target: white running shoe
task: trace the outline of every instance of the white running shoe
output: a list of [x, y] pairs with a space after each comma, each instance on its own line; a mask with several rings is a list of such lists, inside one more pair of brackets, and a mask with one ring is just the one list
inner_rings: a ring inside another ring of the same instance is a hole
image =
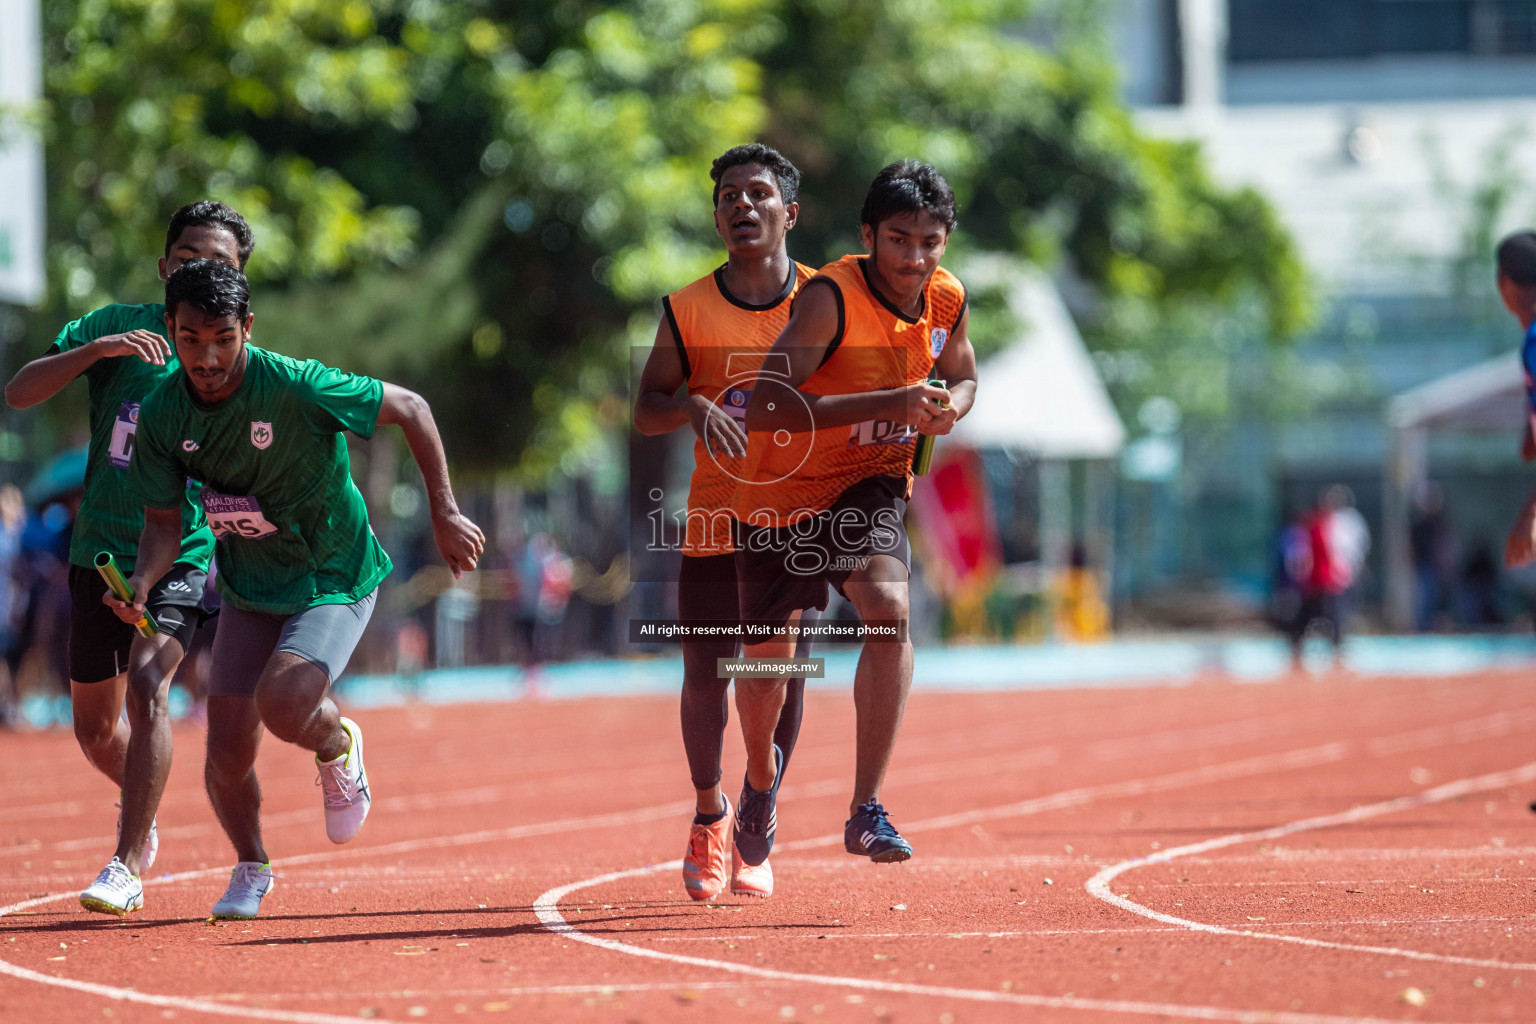
[[[147, 873], [155, 860], [158, 850], [158, 840], [157, 819], [152, 819], [151, 827], [141, 850], [140, 872]], [[115, 805], [119, 811], [116, 828], [118, 837], [121, 838], [122, 824], [122, 806], [120, 802]]]
[[215, 919], [253, 919], [257, 917], [263, 897], [271, 892], [275, 883], [270, 863], [247, 862], [241, 861], [232, 870], [232, 878], [221, 899], [214, 904], [210, 916]]
[[345, 755], [331, 762], [316, 762], [319, 773], [316, 784], [322, 787], [327, 836], [333, 843], [344, 844], [354, 837], [362, 826], [371, 806], [371, 797], [363, 759], [363, 744], [360, 728], [348, 718], [342, 717], [339, 721], [351, 737], [351, 747]]
[[143, 888], [140, 878], [131, 874], [121, 860], [114, 856], [89, 887], [80, 894], [80, 903], [86, 910], [119, 916], [141, 909], [143, 905]]

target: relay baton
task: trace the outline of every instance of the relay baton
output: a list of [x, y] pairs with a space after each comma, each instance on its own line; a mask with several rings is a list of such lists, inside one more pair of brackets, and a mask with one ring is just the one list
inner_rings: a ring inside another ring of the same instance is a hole
[[[931, 435], [919, 435], [914, 453], [913, 466], [914, 475], [927, 475], [931, 466], [937, 436]], [[947, 388], [946, 381], [932, 377], [927, 383], [942, 388]], [[947, 402], [940, 402], [940, 408], [945, 410], [949, 407]]]
[[[107, 552], [99, 552], [95, 559], [95, 567], [115, 596], [124, 603], [131, 605], [134, 600], [134, 593], [118, 568], [112, 555]], [[145, 637], [152, 637], [158, 634], [158, 625], [153, 616], [146, 610], [136, 625], [138, 632]]]

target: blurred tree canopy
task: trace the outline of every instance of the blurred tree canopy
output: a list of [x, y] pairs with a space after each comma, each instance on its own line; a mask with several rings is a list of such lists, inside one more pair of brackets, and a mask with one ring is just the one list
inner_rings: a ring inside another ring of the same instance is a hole
[[[28, 320], [28, 353], [40, 350], [65, 319], [105, 302], [153, 299], [166, 217], [190, 198], [219, 197], [243, 212], [258, 235], [251, 263], [257, 343], [402, 381], [431, 399], [457, 464], [536, 477], [577, 467], [626, 421], [628, 345], [650, 343], [659, 298], [722, 259], [710, 218], [708, 162], [731, 145], [761, 137], [803, 167], [802, 220], [790, 242], [797, 259], [814, 264], [855, 248], [858, 207], [872, 174], [890, 160], [913, 155], [938, 165], [955, 187], [962, 209], [955, 254], [1000, 249], [1066, 271], [1086, 296], [1089, 341], [1115, 365], [1141, 369], [1109, 377], [1125, 398], [1178, 388], [1162, 378], [1192, 357], [1211, 359], [1230, 324], [1269, 340], [1293, 335], [1309, 316], [1305, 283], [1293, 246], [1259, 195], [1215, 186], [1194, 147], [1143, 137], [1118, 99], [1109, 56], [1095, 30], [1103, 0], [693, 0], [330, 0], [53, 0], [44, 6], [51, 296]], [[977, 324], [1000, 323], [981, 298]]]

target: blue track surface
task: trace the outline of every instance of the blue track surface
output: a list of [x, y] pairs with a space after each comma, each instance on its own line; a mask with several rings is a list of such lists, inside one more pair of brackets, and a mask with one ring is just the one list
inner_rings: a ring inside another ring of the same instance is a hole
[[[1288, 667], [1288, 648], [1278, 639], [1210, 635], [1146, 640], [1121, 640], [1089, 645], [1056, 644], [919, 648], [916, 653], [914, 689], [974, 691], [1136, 686], [1174, 684], [1220, 675], [1241, 683], [1264, 683], [1282, 678]], [[554, 698], [673, 693], [678, 689], [682, 668], [681, 656], [574, 662], [544, 666], [531, 686], [523, 671], [513, 665], [431, 670], [412, 677], [393, 675], [349, 675], [337, 683], [338, 694], [355, 707], [384, 706], [415, 700], [443, 704], [520, 699], [529, 696]], [[1498, 668], [1536, 667], [1536, 637], [1516, 636], [1361, 636], [1346, 643], [1346, 666], [1365, 675], [1454, 675]], [[807, 682], [811, 689], [844, 689], [852, 684], [857, 648], [827, 648], [825, 677]], [[1309, 669], [1327, 672], [1330, 652], [1318, 645], [1306, 651]]]

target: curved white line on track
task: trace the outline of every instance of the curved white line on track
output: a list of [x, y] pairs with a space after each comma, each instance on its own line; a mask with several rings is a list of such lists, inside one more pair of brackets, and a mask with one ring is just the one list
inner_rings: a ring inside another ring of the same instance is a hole
[[680, 860], [596, 876], [549, 890], [538, 897], [533, 905], [540, 922], [554, 934], [606, 950], [679, 965], [698, 967], [767, 980], [868, 991], [1030, 1007], [1158, 1016], [1187, 1020], [1219, 1021], [1234, 1024], [1403, 1024], [1380, 1018], [1274, 1011], [1251, 1011], [1221, 1007], [1041, 995], [894, 982], [863, 978], [813, 974], [759, 967], [742, 963], [668, 953], [585, 934], [566, 921], [558, 908], [559, 901], [572, 892], [603, 884], [681, 868]]
[[[1319, 746], [1263, 755], [1150, 777], [1083, 787], [1028, 799], [1016, 803], [977, 809], [901, 824], [901, 831], [912, 833], [988, 822], [999, 818], [1031, 815], [1085, 805], [1099, 800], [1138, 796], [1270, 772], [1336, 763], [1350, 755], [1350, 745], [1342, 742], [1330, 742]], [[781, 850], [799, 850], [834, 845], [843, 839], [842, 832], [822, 836], [790, 841], [776, 845]]]
[[[797, 974], [697, 958], [679, 957], [586, 936], [567, 924], [555, 906], [565, 894], [587, 886], [664, 869], [679, 870], [682, 861], [611, 874], [548, 891], [534, 905], [542, 924], [579, 941], [640, 956], [690, 963], [779, 980], [1022, 1005], [1146, 1014], [1255, 1024], [1400, 1024], [1379, 1019], [1279, 1012], [1249, 1013], [1218, 1008], [1026, 995]], [[1340, 761], [1349, 753], [1349, 743], [1333, 743], [1176, 772], [1157, 777], [1076, 789], [1004, 806], [963, 812], [903, 825], [909, 831], [951, 827], [999, 817], [1029, 815], [1093, 802], [1099, 799], [1131, 796], [1263, 773], [1269, 770], [1315, 766]], [[674, 816], [693, 808], [690, 800], [645, 808], [506, 828], [396, 842], [374, 847], [354, 847], [281, 858], [284, 865], [334, 859], [352, 854], [378, 855], [475, 844], [564, 832], [572, 829], [622, 825]], [[201, 999], [159, 995], [44, 974], [0, 960], [0, 974], [113, 999], [221, 1015], [302, 1024], [352, 1024], [357, 1018], [227, 1005]], [[75, 898], [76, 892], [60, 892], [0, 907], [0, 918], [39, 905]], [[145, 886], [163, 885], [193, 878], [223, 875], [223, 867], [186, 872], [153, 880]], [[834, 846], [841, 833], [780, 844], [783, 849]], [[1202, 926], [1177, 919], [1179, 924]]]
[[[222, 1016], [281, 1022], [285, 1024], [356, 1024], [358, 1017], [232, 1005], [199, 998], [163, 995], [46, 974], [16, 965], [0, 958], [0, 974], [113, 1000]], [[78, 893], [64, 892], [34, 898], [0, 908], [0, 918], [33, 907], [76, 897]], [[151, 885], [164, 885], [193, 878], [222, 875], [226, 869], [220, 868], [186, 872], [146, 883], [146, 888]], [[378, 1017], [383, 1024], [393, 1023]]]
[[[569, 893], [608, 883], [681, 868], [681, 859], [602, 875], [547, 890], [532, 904], [539, 921], [555, 934], [602, 949], [638, 957], [779, 981], [1000, 1004], [1257, 1024], [1384, 1024], [1383, 1019], [1273, 1011], [1245, 1011], [1220, 1007], [1041, 995], [924, 985], [786, 971], [726, 961], [668, 953], [585, 934], [564, 919], [557, 905]], [[1187, 929], [1243, 938], [1263, 938], [1308, 946], [1397, 956], [1416, 960], [1534, 971], [1536, 965], [1458, 957], [1385, 947], [1373, 947], [1223, 928], [1163, 914], [1109, 892], [1108, 883], [1128, 869], [1169, 861], [1175, 857], [1362, 820], [1536, 779], [1535, 761], [1517, 769], [1451, 782], [1417, 794], [1256, 832], [1235, 834], [1168, 850], [1105, 868], [1086, 883], [1090, 894], [1140, 915]], [[987, 816], [1026, 814], [1088, 802], [1102, 796], [1132, 795], [1253, 773], [1258, 766], [1297, 767], [1337, 760], [1343, 743], [1284, 753], [1142, 780], [1082, 789], [982, 812], [964, 812], [916, 823], [907, 829], [953, 827]], [[806, 848], [835, 844], [841, 832], [785, 845]]]
[[1441, 802], [1474, 793], [1507, 787], [1536, 779], [1536, 761], [1515, 769], [1451, 782], [1412, 795], [1350, 809], [1343, 812], [1304, 819], [1268, 829], [1232, 834], [1169, 849], [1106, 867], [1090, 879], [1084, 887], [1093, 896], [1129, 912], [1184, 929], [1218, 935], [1282, 942], [1309, 947], [1375, 954], [1423, 961], [1519, 971], [1536, 971], [1536, 964], [1446, 955], [1406, 949], [1339, 942], [1225, 927], [1191, 920], [1160, 912], [1112, 891], [1110, 883], [1120, 875], [1132, 869], [1167, 863], [1179, 858], [1243, 844], [1287, 837], [1298, 833], [1349, 824]]
[[[387, 844], [324, 851], [281, 858], [281, 866], [333, 860], [350, 854], [382, 855], [546, 835], [598, 827], [623, 825], [676, 816], [694, 810], [694, 801], [688, 800], [654, 807], [460, 834], [401, 841]], [[45, 974], [0, 959], [0, 974], [113, 999], [222, 1015], [301, 1024], [355, 1024], [355, 1017], [233, 1006], [208, 1000], [159, 995]], [[0, 918], [32, 907], [77, 898], [77, 891], [55, 893], [0, 907]], [[222, 867], [191, 871], [145, 882], [146, 888], [196, 878], [222, 876], [228, 869]]]

